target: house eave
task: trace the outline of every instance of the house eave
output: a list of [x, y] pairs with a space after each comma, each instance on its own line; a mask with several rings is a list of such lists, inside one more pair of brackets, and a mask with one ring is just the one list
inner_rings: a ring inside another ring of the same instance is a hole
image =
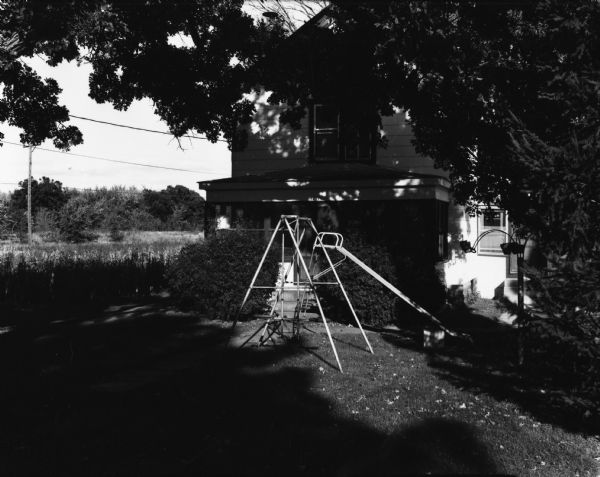
[[347, 201], [370, 200], [412, 200], [434, 199], [444, 201], [449, 201], [449, 181], [442, 177], [428, 177], [391, 180], [384, 180], [320, 181], [300, 182], [292, 181], [278, 182], [220, 183], [206, 184], [207, 202], [271, 202], [284, 201], [288, 202], [311, 201]]

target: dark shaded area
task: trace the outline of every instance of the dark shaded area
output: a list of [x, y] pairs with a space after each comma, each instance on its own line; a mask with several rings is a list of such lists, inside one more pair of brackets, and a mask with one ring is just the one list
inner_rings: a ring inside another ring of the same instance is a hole
[[[105, 306], [115, 300], [134, 299], [145, 299], [166, 285], [165, 273], [168, 259], [167, 253], [158, 251], [152, 254], [142, 251], [132, 250], [129, 256], [123, 254], [118, 258], [112, 258], [105, 254], [96, 253], [96, 257], [83, 260], [74, 255], [70, 257], [65, 255], [56, 259], [28, 260], [24, 257], [7, 257], [0, 261], [0, 323], [11, 322], [14, 315], [23, 309], [34, 309], [38, 311], [42, 308], [50, 310], [74, 305], [96, 307]], [[38, 316], [33, 312], [26, 316], [37, 321], [43, 321], [45, 312]]]
[[[444, 323], [452, 329], [468, 333], [474, 340], [470, 342], [446, 336], [444, 347], [432, 350], [429, 355], [429, 365], [434, 368], [439, 376], [456, 386], [474, 393], [485, 393], [499, 400], [507, 400], [515, 403], [540, 421], [560, 426], [569, 431], [595, 435], [600, 428], [600, 418], [593, 411], [593, 403], [581, 399], [574, 385], [567, 379], [559, 379], [559, 368], [552, 372], [548, 365], [543, 371], [540, 361], [549, 358], [528, 353], [527, 347], [542, 339], [534, 334], [536, 330], [525, 328], [522, 337], [526, 345], [524, 365], [518, 366], [518, 329], [496, 322], [472, 309], [465, 307], [442, 316]], [[386, 340], [400, 347], [413, 348], [418, 347], [419, 336], [414, 326], [408, 326], [397, 333], [384, 335]]]
[[315, 378], [309, 369], [274, 364], [305, 352], [302, 346], [285, 345], [269, 348], [226, 348], [227, 329], [172, 309], [165, 302], [114, 307], [83, 321], [75, 316], [73, 321], [48, 320], [50, 326], [13, 330], [0, 335], [0, 373], [4, 391], [0, 396], [3, 414], [0, 436], [0, 475], [46, 474], [63, 475], [103, 475], [324, 474], [361, 475], [445, 473], [493, 474], [497, 469], [484, 447], [478, 442], [472, 426], [452, 420], [426, 419], [390, 435], [333, 414], [334, 403], [315, 393]]

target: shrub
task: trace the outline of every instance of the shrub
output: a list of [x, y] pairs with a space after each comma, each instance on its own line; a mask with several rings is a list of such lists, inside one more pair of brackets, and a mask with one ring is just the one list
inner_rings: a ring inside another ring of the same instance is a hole
[[34, 230], [39, 233], [50, 232], [56, 230], [56, 224], [57, 212], [41, 207], [36, 211], [34, 218]]
[[[370, 243], [360, 234], [351, 234], [344, 240], [344, 247], [410, 298], [430, 311], [434, 311], [445, 302], [445, 289], [437, 276], [433, 262], [420, 263], [416, 259], [406, 256], [399, 256], [396, 249], [385, 243]], [[421, 325], [425, 323], [412, 308], [383, 285], [347, 259], [337, 270], [346, 291], [361, 323], [378, 326], [394, 323], [405, 325]], [[321, 286], [318, 291], [324, 300], [326, 316], [344, 322], [353, 323], [353, 318], [338, 286]], [[326, 268], [324, 256], [320, 260], [322, 269]], [[331, 273], [326, 277], [333, 278]]]
[[0, 306], [17, 307], [43, 305], [66, 305], [96, 302], [102, 303], [120, 298], [146, 296], [152, 292], [162, 289], [165, 285], [165, 270], [174, 253], [170, 249], [135, 248], [113, 245], [100, 246], [89, 244], [81, 244], [55, 249], [50, 252], [39, 249], [30, 249], [5, 253], [0, 258]]
[[[255, 235], [231, 230], [208, 239], [202, 243], [185, 246], [168, 271], [168, 281], [172, 294], [180, 300], [183, 305], [191, 307], [214, 318], [227, 320], [235, 317], [244, 296], [264, 252], [266, 245], [263, 239]], [[245, 316], [265, 309], [267, 299], [271, 292], [270, 290], [253, 290], [243, 311]], [[278, 264], [275, 254], [269, 254], [263, 268], [263, 272], [258, 276], [257, 284], [274, 285], [276, 280]]]
[[600, 355], [600, 256], [597, 251], [585, 260], [569, 260], [563, 257], [554, 257], [551, 269], [539, 270], [528, 270], [531, 277], [530, 285], [535, 293], [535, 301], [547, 318], [529, 318], [524, 344], [526, 368], [531, 372], [551, 380], [555, 384], [569, 389], [571, 393], [596, 404], [595, 412], [600, 415]]
[[[428, 311], [434, 314], [445, 304], [447, 296], [447, 291], [445, 286], [441, 280], [433, 260], [424, 258], [414, 255], [405, 255], [396, 251], [394, 261], [396, 272], [398, 279], [398, 287], [401, 291]], [[402, 304], [399, 311], [409, 310], [409, 305]]]
[[526, 335], [526, 351], [527, 355], [526, 364], [529, 368], [534, 369], [538, 372], [543, 371], [555, 381], [566, 380], [572, 389], [581, 389], [593, 385], [596, 393], [600, 399], [600, 373], [597, 366], [600, 361], [600, 315], [591, 315], [578, 314], [567, 318], [540, 318], [532, 319], [529, 323]]
[[148, 212], [142, 209], [133, 209], [129, 218], [129, 224], [131, 229], [136, 230], [151, 231], [164, 229], [163, 223], [160, 220], [153, 216]]
[[115, 226], [114, 226], [110, 228], [109, 235], [111, 241], [114, 242], [120, 242], [124, 240], [125, 234], [122, 230]]
[[105, 225], [109, 230], [109, 237], [112, 242], [122, 242], [125, 236], [123, 229], [127, 227], [125, 220], [117, 214], [113, 212], [106, 217], [104, 221]]
[[0, 201], [0, 241], [10, 236], [13, 232], [15, 228], [16, 222], [15, 218], [12, 215], [7, 202]]
[[66, 203], [61, 210], [58, 225], [61, 237], [67, 242], [78, 243], [89, 241], [98, 237], [90, 232], [89, 228], [97, 221], [98, 211], [81, 196], [74, 196]]
[[[364, 272], [348, 259], [336, 270], [361, 323], [378, 326], [394, 322], [398, 298], [381, 284], [368, 274]], [[366, 264], [391, 283], [395, 284], [397, 280], [393, 263], [386, 247], [380, 244], [370, 244], [358, 235], [352, 235], [345, 239], [344, 246]], [[355, 322], [339, 287], [327, 285], [318, 287], [319, 297], [323, 298], [326, 317], [349, 323]], [[321, 269], [326, 269], [328, 265], [325, 257], [320, 257], [320, 263]], [[323, 277], [328, 277], [327, 281], [334, 281], [333, 273], [329, 273]], [[331, 261], [337, 262], [330, 251]]]
[[54, 230], [48, 230], [50, 231], [40, 232], [38, 234], [42, 242], [47, 243], [54, 243], [59, 242], [60, 238], [60, 236], [58, 232]]
[[[58, 211], [67, 202], [69, 195], [67, 191], [62, 187], [62, 183], [51, 179], [47, 177], [43, 177], [38, 181], [33, 178], [31, 182], [32, 202], [32, 213], [35, 214], [41, 207], [51, 211]], [[19, 182], [19, 187], [12, 193], [9, 204], [12, 210], [25, 212], [27, 209], [27, 198], [28, 182], [26, 178], [25, 180]]]
[[180, 185], [175, 186], [169, 186], [165, 189], [160, 191], [156, 191], [144, 189], [142, 193], [142, 202], [147, 211], [153, 216], [161, 221], [164, 227], [177, 230], [188, 230], [201, 229], [203, 225], [204, 207], [204, 200], [198, 193]]

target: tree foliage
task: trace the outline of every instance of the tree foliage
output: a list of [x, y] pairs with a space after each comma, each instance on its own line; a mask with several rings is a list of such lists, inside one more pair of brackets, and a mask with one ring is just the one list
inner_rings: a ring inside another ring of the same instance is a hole
[[[51, 179], [47, 177], [42, 177], [39, 181], [34, 179], [31, 180], [32, 203], [32, 213], [35, 214], [41, 207], [52, 211], [59, 211], [68, 200], [70, 194], [62, 187], [62, 183]], [[27, 178], [19, 183], [19, 188], [14, 191], [11, 196], [9, 206], [13, 211], [24, 212], [27, 208]]]
[[156, 191], [145, 189], [143, 192], [143, 202], [149, 213], [160, 220], [165, 223], [174, 219], [174, 215], [178, 215], [178, 221], [190, 224], [201, 224], [204, 216], [204, 200], [198, 193], [180, 185], [169, 186], [165, 189], [160, 191]]
[[591, 0], [581, 1], [540, 0], [532, 2], [352, 2], [337, 0], [328, 10], [325, 18], [305, 26], [273, 56], [263, 79], [274, 92], [269, 101], [290, 103], [290, 110], [282, 119], [296, 125], [311, 101], [337, 102], [341, 108], [350, 106], [374, 116], [388, 115], [397, 107], [409, 113], [417, 151], [434, 159], [437, 166], [450, 171], [455, 199], [473, 209], [482, 204], [494, 204], [506, 209], [522, 235], [532, 234], [546, 248], [574, 256], [589, 253], [598, 244], [599, 198], [597, 183], [600, 172], [598, 137], [600, 120], [600, 3]]
[[42, 80], [20, 59], [42, 54], [50, 65], [57, 65], [63, 60], [89, 62], [93, 69], [89, 79], [91, 97], [100, 103], [109, 102], [117, 109], [127, 109], [135, 99], [149, 98], [154, 103], [155, 111], [167, 124], [171, 132], [178, 137], [192, 130], [204, 134], [215, 142], [222, 132], [229, 141], [233, 138], [238, 121], [248, 118], [253, 106], [241, 97], [252, 85], [251, 67], [263, 56], [267, 39], [281, 36], [282, 28], [262, 22], [254, 23], [251, 17], [242, 11], [243, 0], [177, 0], [166, 2], [162, 0], [138, 1], [96, 0], [33, 1], [5, 0], [0, 5], [0, 83], [4, 90], [0, 101], [0, 121], [22, 128], [21, 141], [25, 144], [38, 144], [51, 137], [57, 147], [66, 148], [81, 141], [81, 134], [75, 127], [63, 125], [69, 118], [67, 109], [58, 105], [59, 88], [52, 79]]
[[13, 232], [16, 222], [12, 216], [8, 203], [0, 199], [0, 239], [5, 239], [9, 234]]
[[[53, 240], [59, 235], [68, 241], [86, 241], [97, 237], [92, 231], [109, 231], [114, 238], [121, 237], [124, 230], [199, 230], [203, 229], [204, 213], [204, 199], [196, 192], [181, 185], [169, 186], [162, 191], [142, 190], [117, 186], [112, 187], [80, 190], [63, 188], [62, 183], [43, 176], [38, 180], [32, 179], [32, 209], [34, 217], [34, 231], [40, 233], [48, 239]], [[25, 212], [27, 207], [27, 180], [19, 182], [19, 188], [12, 192], [9, 199], [0, 202], [0, 235], [15, 231], [22, 233], [26, 228]]]
[[77, 243], [89, 241], [97, 237], [92, 231], [93, 226], [98, 222], [99, 218], [98, 210], [93, 205], [86, 202], [83, 196], [73, 196], [65, 205], [61, 211], [58, 222], [58, 227], [61, 239], [68, 242]]

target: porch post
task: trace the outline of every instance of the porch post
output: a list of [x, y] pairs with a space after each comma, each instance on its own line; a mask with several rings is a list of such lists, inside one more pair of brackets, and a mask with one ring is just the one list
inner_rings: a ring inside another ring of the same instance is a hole
[[517, 274], [518, 296], [517, 308], [518, 326], [518, 335], [517, 339], [518, 353], [518, 365], [521, 366], [524, 364], [524, 338], [523, 333], [524, 321], [524, 278], [523, 274], [524, 252], [517, 253]]

